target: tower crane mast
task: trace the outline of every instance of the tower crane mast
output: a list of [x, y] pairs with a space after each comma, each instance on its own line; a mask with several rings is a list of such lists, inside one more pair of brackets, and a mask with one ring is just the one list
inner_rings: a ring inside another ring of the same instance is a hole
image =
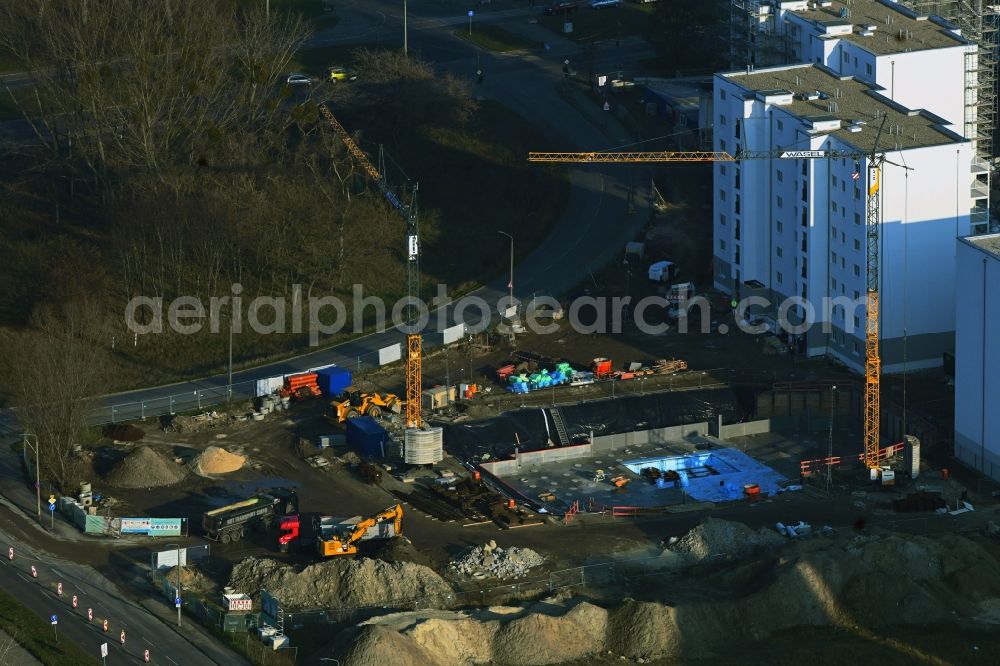
[[868, 177], [868, 195], [866, 203], [866, 301], [865, 339], [866, 345], [863, 444], [865, 465], [871, 469], [879, 467], [880, 415], [880, 373], [881, 365], [879, 341], [880, 323], [879, 282], [880, 218], [881, 214], [880, 177], [886, 154], [877, 152], [879, 140], [886, 119], [884, 115], [870, 153], [850, 150], [785, 150], [739, 151], [734, 155], [724, 151], [641, 151], [619, 152], [528, 152], [528, 162], [601, 164], [609, 163], [735, 162], [751, 159], [800, 159], [847, 158], [866, 161]]
[[[406, 225], [407, 286], [408, 307], [407, 326], [415, 326], [415, 303], [419, 296], [419, 246], [417, 204], [416, 200], [417, 186], [413, 184], [408, 203], [398, 196], [388, 183], [383, 171], [376, 167], [332, 113], [326, 104], [320, 104], [319, 111], [350, 153], [355, 158], [389, 203], [404, 218]], [[419, 428], [422, 424], [420, 409], [420, 396], [422, 381], [422, 338], [418, 330], [406, 334], [406, 369], [405, 376], [406, 390], [405, 419], [407, 428]]]

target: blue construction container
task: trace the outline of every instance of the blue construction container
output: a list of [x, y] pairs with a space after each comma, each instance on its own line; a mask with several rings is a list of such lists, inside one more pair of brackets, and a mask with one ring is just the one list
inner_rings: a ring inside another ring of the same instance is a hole
[[333, 398], [339, 396], [352, 382], [352, 374], [350, 370], [342, 367], [332, 366], [333, 367], [324, 368], [317, 371], [317, 383], [324, 396], [328, 398]]
[[346, 437], [348, 445], [363, 457], [380, 458], [385, 456], [385, 448], [388, 442], [388, 435], [385, 429], [376, 421], [367, 415], [348, 419], [346, 427]]

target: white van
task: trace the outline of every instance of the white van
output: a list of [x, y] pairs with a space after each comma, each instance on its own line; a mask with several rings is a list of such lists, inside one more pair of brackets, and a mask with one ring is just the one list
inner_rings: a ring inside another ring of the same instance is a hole
[[590, 5], [591, 9], [599, 9], [611, 7], [616, 7], [621, 4], [621, 0], [591, 0]]

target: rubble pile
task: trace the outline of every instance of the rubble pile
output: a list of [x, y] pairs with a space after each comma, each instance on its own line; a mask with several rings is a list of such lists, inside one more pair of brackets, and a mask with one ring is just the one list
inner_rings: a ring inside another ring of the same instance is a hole
[[450, 566], [455, 573], [461, 576], [476, 578], [494, 577], [503, 580], [522, 577], [531, 569], [544, 563], [544, 558], [532, 549], [512, 547], [500, 548], [492, 539], [489, 543], [469, 549], [458, 559], [452, 562]]
[[185, 470], [149, 446], [140, 446], [129, 453], [115, 466], [107, 476], [106, 480], [110, 485], [120, 488], [150, 488], [170, 485], [180, 482], [186, 475]]

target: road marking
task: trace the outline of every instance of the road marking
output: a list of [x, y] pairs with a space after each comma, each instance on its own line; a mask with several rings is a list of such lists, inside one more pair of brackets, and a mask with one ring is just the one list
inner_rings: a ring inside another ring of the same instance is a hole
[[151, 646], [154, 646], [154, 644], [150, 641], [144, 637], [142, 637], [142, 640]]
[[168, 656], [165, 657], [165, 658], [172, 663], [176, 665], [178, 664]]

